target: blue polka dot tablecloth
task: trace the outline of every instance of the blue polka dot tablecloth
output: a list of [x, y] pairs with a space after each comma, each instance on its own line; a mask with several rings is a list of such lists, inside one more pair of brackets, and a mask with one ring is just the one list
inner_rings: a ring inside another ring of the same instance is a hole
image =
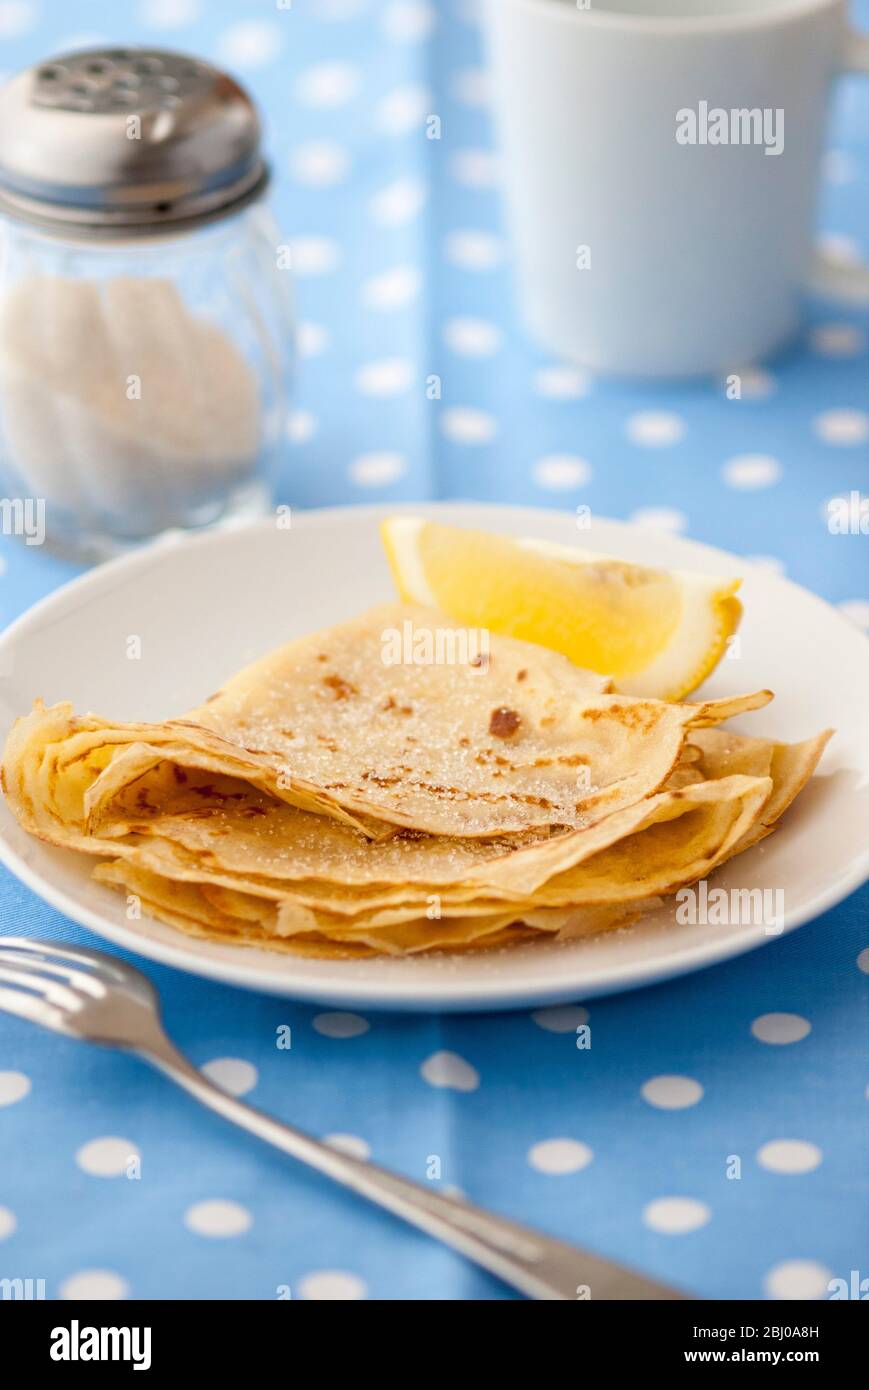
[[[804, 340], [785, 356], [743, 374], [742, 399], [729, 401], [720, 381], [680, 387], [614, 386], [534, 353], [515, 320], [475, 5], [419, 0], [124, 0], [0, 0], [0, 67], [10, 71], [79, 42], [159, 42], [195, 51], [237, 70], [262, 105], [275, 172], [274, 210], [295, 253], [301, 348], [280, 496], [298, 507], [376, 499], [468, 497], [593, 510], [698, 538], [776, 567], [869, 626], [867, 538], [828, 533], [825, 501], [869, 490], [868, 316], [823, 302], [808, 303]], [[148, 964], [163, 997], [168, 1027], [198, 1065], [253, 1102], [352, 1151], [621, 1260], [706, 1298], [828, 1298], [830, 1280], [869, 1276], [867, 1177], [867, 894], [864, 889], [823, 918], [754, 954], [671, 984], [574, 1007], [491, 1017], [342, 1015], [230, 989]], [[209, 1115], [133, 1059], [66, 1041], [0, 1016], [0, 1276], [43, 1279], [48, 1298], [479, 1299], [511, 1296], [493, 1279]], [[869, 256], [869, 82], [849, 78], [837, 88], [818, 231], [841, 257]], [[74, 573], [68, 564], [3, 539], [0, 608], [5, 623]], [[98, 944], [4, 873], [0, 885], [1, 929]], [[589, 1021], [593, 1046], [578, 1050], [576, 1026]], [[440, 115], [441, 139], [426, 139], [426, 117]], [[869, 29], [869, 4], [861, 0], [854, 21]], [[425, 391], [431, 375], [441, 378], [440, 400]]]

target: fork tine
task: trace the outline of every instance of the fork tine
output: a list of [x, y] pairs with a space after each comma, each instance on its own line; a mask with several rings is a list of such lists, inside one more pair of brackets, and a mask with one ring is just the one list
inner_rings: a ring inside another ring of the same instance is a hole
[[0, 964], [0, 981], [4, 981], [23, 990], [29, 990], [49, 1002], [69, 1011], [75, 1011], [82, 1006], [82, 999], [70, 988], [22, 968], [10, 968]]
[[89, 973], [57, 960], [36, 957], [31, 953], [7, 949], [0, 941], [0, 964], [27, 967], [38, 973], [54, 976], [95, 998], [101, 998], [106, 995], [108, 987], [97, 974]]
[[38, 1024], [63, 1031], [65, 1014], [42, 998], [24, 991], [0, 988], [0, 1009]]
[[107, 974], [119, 982], [125, 981], [125, 967], [106, 953], [84, 948], [78, 949], [63, 943], [59, 944], [41, 939], [0, 935], [0, 948], [9, 948], [52, 959], [70, 960]]

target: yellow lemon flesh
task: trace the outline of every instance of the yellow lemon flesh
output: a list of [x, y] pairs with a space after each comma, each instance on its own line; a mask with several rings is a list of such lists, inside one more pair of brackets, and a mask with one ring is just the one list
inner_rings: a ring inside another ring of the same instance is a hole
[[677, 701], [697, 687], [717, 664], [740, 620], [741, 605], [734, 595], [741, 581], [688, 572], [651, 569], [568, 546], [527, 539], [517, 539], [440, 524], [417, 517], [399, 516], [384, 520], [380, 532], [398, 590], [404, 599], [436, 607], [460, 623], [520, 638], [562, 653], [579, 666], [611, 676], [618, 691]]

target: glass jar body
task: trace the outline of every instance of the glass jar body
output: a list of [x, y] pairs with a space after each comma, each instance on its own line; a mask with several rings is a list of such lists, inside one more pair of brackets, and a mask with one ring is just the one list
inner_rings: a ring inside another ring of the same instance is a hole
[[99, 559], [168, 530], [198, 528], [263, 512], [271, 493], [284, 426], [293, 329], [287, 271], [280, 266], [276, 235], [265, 208], [256, 204], [229, 218], [177, 234], [121, 242], [63, 240], [19, 223], [5, 223], [0, 262], [0, 486], [7, 497], [42, 509], [47, 544], [79, 558]]

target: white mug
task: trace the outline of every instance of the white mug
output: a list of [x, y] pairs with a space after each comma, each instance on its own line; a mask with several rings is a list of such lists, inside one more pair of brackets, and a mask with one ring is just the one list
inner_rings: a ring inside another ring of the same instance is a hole
[[869, 269], [830, 262], [821, 266], [813, 247], [813, 224], [828, 95], [835, 74], [847, 70], [869, 73], [869, 38], [848, 30], [845, 0], [487, 0], [485, 12], [496, 122], [502, 143], [505, 190], [524, 316], [535, 339], [556, 354], [601, 371], [659, 378], [734, 370], [769, 355], [797, 332], [801, 292], [814, 275], [826, 289], [856, 300], [869, 300]]

